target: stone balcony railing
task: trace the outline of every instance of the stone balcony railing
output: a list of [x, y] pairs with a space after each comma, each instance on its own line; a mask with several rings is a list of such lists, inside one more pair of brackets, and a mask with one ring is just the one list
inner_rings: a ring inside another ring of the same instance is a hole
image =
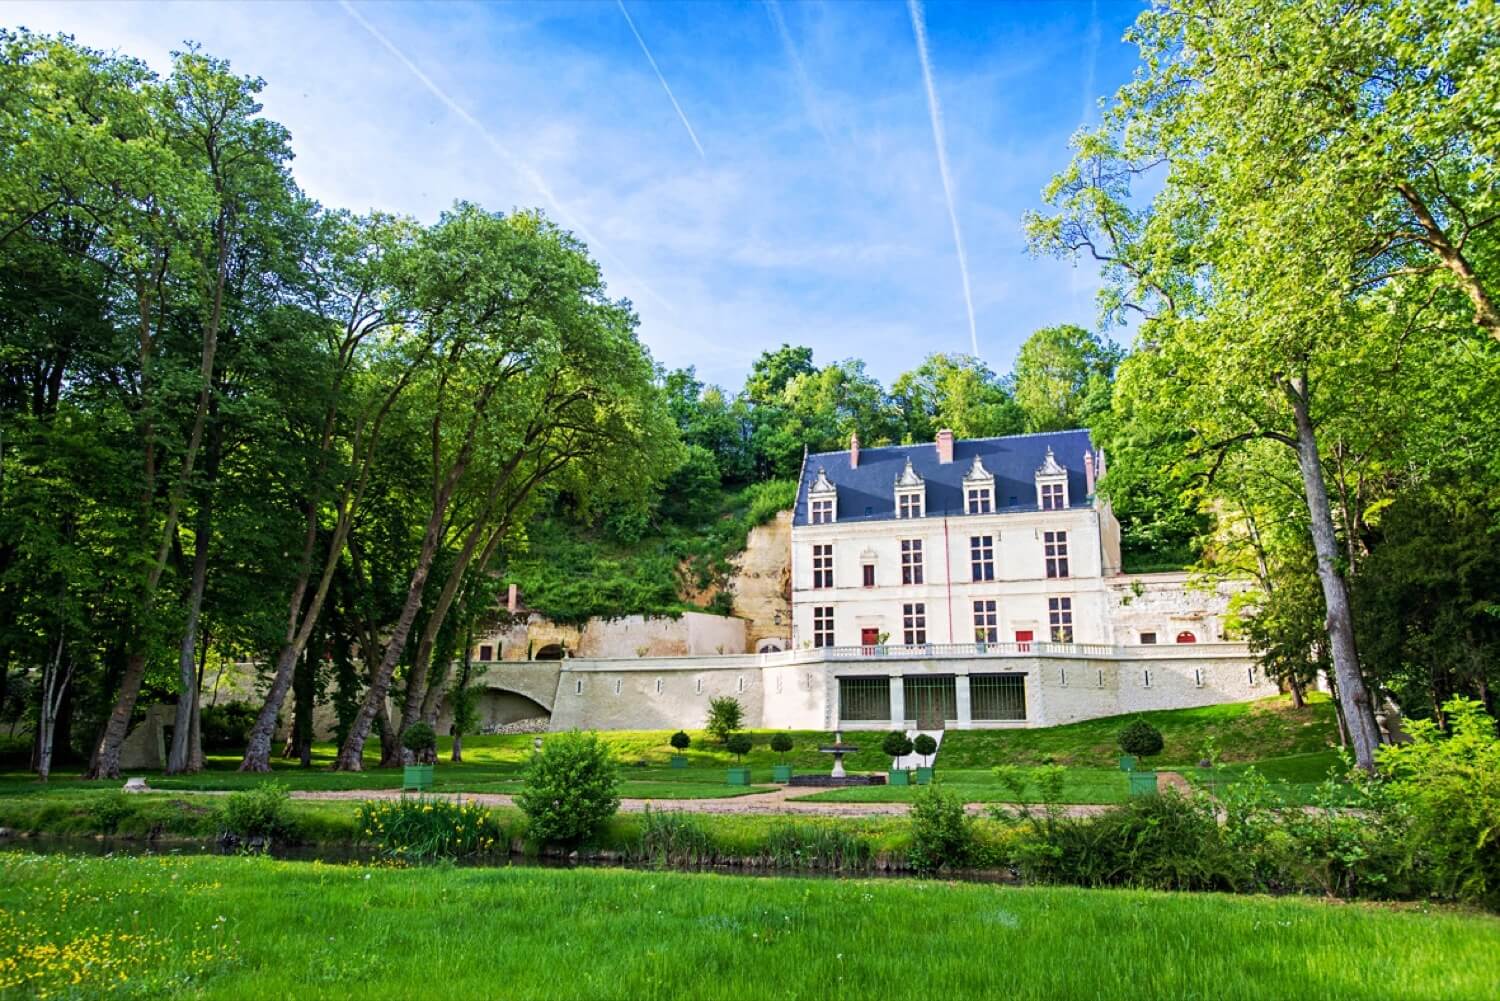
[[912, 660], [1038, 657], [1055, 657], [1079, 659], [1137, 660], [1191, 658], [1244, 657], [1249, 655], [1248, 646], [1238, 643], [1153, 644], [1123, 646], [1112, 644], [1032, 642], [977, 642], [944, 644], [835, 646], [759, 654], [763, 666], [861, 660], [902, 659]]

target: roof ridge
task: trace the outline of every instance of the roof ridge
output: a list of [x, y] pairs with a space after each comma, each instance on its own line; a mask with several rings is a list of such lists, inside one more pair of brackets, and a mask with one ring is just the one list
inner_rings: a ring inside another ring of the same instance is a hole
[[[1091, 429], [1085, 428], [1070, 429], [968, 438], [955, 437], [954, 445], [966, 442], [985, 442], [1077, 434], [1091, 434]], [[911, 443], [876, 446], [866, 446], [862, 444], [860, 450], [862, 455], [868, 452], [895, 449], [936, 448], [936, 442], [916, 442]], [[844, 449], [817, 453], [809, 453], [807, 457], [847, 455], [851, 450]]]

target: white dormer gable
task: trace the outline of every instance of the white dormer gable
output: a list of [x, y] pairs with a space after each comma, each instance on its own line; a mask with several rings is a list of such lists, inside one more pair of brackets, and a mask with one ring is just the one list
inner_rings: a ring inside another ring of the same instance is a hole
[[825, 469], [820, 467], [815, 480], [809, 487], [808, 493], [809, 505], [809, 523], [814, 524], [830, 524], [836, 522], [837, 508], [837, 487], [828, 479]]
[[981, 456], [975, 455], [968, 471], [963, 478], [964, 509], [967, 514], [992, 514], [996, 509], [994, 493], [995, 476], [985, 468]]
[[908, 455], [903, 471], [896, 478], [894, 487], [897, 518], [914, 518], [923, 517], [925, 513], [925, 481], [914, 469]]
[[1042, 510], [1066, 509], [1069, 505], [1068, 488], [1068, 474], [1066, 469], [1058, 463], [1052, 449], [1048, 447], [1043, 464], [1035, 472], [1038, 508]]

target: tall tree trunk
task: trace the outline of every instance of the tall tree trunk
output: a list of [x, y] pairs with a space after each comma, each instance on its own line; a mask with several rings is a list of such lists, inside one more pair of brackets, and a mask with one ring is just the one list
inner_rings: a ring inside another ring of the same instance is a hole
[[69, 656], [66, 672], [61, 668], [66, 649], [64, 634], [60, 631], [56, 653], [49, 663], [44, 667], [41, 710], [39, 715], [37, 769], [40, 781], [45, 782], [49, 779], [54, 750], [55, 722], [67, 688], [70, 684], [74, 666], [73, 660]]
[[1289, 679], [1289, 685], [1293, 699], [1293, 706], [1297, 709], [1302, 709], [1305, 705], [1304, 686], [1300, 679], [1294, 673]]
[[[179, 649], [179, 679], [181, 690], [175, 713], [172, 744], [169, 752], [166, 773], [177, 774], [192, 771], [192, 738], [198, 705], [198, 683], [197, 648], [201, 611], [204, 595], [211, 535], [211, 500], [206, 498], [200, 508], [195, 531], [195, 551], [191, 574], [186, 623]], [[212, 469], [216, 464], [211, 454], [204, 469], [212, 481]], [[211, 443], [210, 453], [215, 451]]]
[[1339, 550], [1321, 461], [1309, 407], [1309, 393], [1304, 377], [1286, 379], [1283, 388], [1293, 408], [1297, 432], [1297, 454], [1309, 515], [1310, 529], [1316, 557], [1318, 575], [1325, 599], [1326, 615], [1325, 624], [1337, 686], [1357, 765], [1368, 772], [1374, 772], [1375, 755], [1380, 739], [1371, 701], [1359, 664], [1346, 583], [1338, 567]]
[[119, 762], [122, 747], [146, 671], [146, 655], [143, 650], [129, 653], [120, 681], [118, 695], [102, 731], [100, 740], [92, 755], [88, 776], [93, 779], [120, 778]]
[[202, 741], [201, 714], [202, 685], [205, 678], [210, 640], [207, 630], [203, 630], [201, 635], [199, 663], [193, 693], [193, 707], [191, 723], [189, 771], [196, 773], [203, 770], [205, 763]]
[[290, 740], [293, 753], [297, 756], [302, 767], [310, 767], [313, 723], [312, 718], [315, 706], [316, 672], [318, 650], [307, 651], [298, 665], [294, 679], [294, 712]]

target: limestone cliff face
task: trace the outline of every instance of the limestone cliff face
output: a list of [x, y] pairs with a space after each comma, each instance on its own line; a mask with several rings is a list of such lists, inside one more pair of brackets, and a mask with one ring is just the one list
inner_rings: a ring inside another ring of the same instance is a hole
[[791, 622], [790, 553], [792, 511], [782, 511], [774, 520], [750, 531], [745, 549], [735, 560], [736, 570], [732, 579], [735, 615], [748, 621], [746, 633], [747, 652], [755, 652], [774, 640], [778, 650], [790, 648]]

